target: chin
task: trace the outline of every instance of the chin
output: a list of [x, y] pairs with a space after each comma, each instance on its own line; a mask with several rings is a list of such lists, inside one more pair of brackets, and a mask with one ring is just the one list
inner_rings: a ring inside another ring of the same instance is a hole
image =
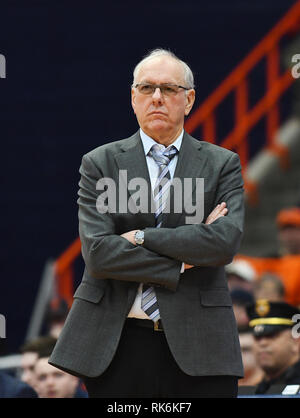
[[147, 128], [148, 128], [148, 131], [154, 134], [158, 134], [160, 135], [164, 133], [164, 132], [168, 132], [169, 128], [168, 124], [167, 124], [163, 121], [159, 121], [161, 120], [157, 121], [156, 121], [149, 124]]

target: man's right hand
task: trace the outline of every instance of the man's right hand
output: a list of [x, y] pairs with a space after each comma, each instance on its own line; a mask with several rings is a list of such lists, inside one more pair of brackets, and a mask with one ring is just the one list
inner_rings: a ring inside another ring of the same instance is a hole
[[[228, 210], [225, 202], [220, 203], [222, 204], [217, 205], [215, 209], [209, 214], [205, 222], [205, 225], [208, 225], [212, 223], [219, 218], [225, 216], [228, 212]], [[185, 264], [185, 266], [184, 264], [185, 270], [194, 267], [193, 265]]]
[[212, 223], [219, 218], [226, 215], [228, 211], [227, 207], [225, 202], [220, 203], [222, 204], [217, 205], [215, 209], [209, 214], [205, 222], [206, 225], [208, 225]]

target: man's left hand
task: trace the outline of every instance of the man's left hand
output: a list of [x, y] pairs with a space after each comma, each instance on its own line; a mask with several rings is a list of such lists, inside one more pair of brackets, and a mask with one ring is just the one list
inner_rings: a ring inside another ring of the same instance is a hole
[[125, 233], [121, 234], [121, 238], [122, 237], [126, 239], [131, 243], [134, 245], [136, 245], [135, 240], [134, 238], [135, 234], [138, 230], [131, 230], [133, 231], [129, 231]]

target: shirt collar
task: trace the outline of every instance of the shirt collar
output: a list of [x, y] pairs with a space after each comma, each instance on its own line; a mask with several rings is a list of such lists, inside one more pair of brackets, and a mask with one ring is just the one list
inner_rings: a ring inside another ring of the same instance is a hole
[[[154, 144], [157, 144], [157, 142], [146, 134], [144, 132], [140, 127], [140, 135], [144, 149], [145, 155], [149, 155], [148, 154], [151, 148]], [[172, 145], [175, 146], [179, 153], [182, 142], [184, 132], [183, 128], [180, 134], [177, 138], [170, 146]]]

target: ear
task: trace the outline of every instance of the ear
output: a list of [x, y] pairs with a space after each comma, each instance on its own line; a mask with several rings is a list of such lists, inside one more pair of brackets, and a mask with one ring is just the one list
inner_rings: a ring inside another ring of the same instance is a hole
[[193, 89], [189, 90], [188, 89], [186, 96], [185, 114], [186, 117], [189, 114], [192, 108], [195, 101], [195, 90]]
[[136, 92], [134, 88], [132, 88], [131, 91], [131, 102], [134, 113], [136, 113], [135, 110], [136, 93]]

